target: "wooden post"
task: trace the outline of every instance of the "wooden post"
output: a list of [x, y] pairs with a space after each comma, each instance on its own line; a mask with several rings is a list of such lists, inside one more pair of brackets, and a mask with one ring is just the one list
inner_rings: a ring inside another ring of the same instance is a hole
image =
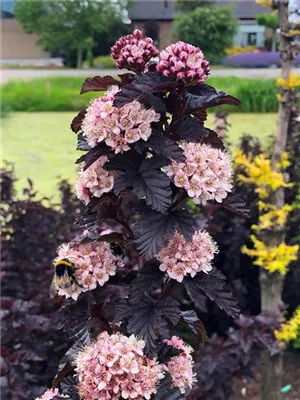
[[[261, 383], [261, 400], [281, 400], [281, 395], [280, 390], [282, 386], [282, 354], [272, 357], [267, 351], [262, 354]], [[278, 273], [269, 273], [265, 270], [261, 268], [260, 273], [261, 307], [261, 311], [270, 310], [277, 312], [281, 297], [284, 277]], [[292, 66], [292, 59], [291, 42], [290, 38], [286, 35], [289, 29], [289, 23], [288, 0], [278, 0], [276, 5], [278, 8], [280, 29], [281, 77], [287, 81], [290, 74]], [[276, 165], [281, 159], [282, 153], [286, 151], [288, 128], [290, 117], [290, 103], [280, 100], [279, 107], [277, 125], [277, 130], [272, 158], [272, 167], [276, 170]], [[265, 232], [262, 238], [265, 244], [270, 247], [274, 247], [285, 241], [285, 233], [284, 229]], [[284, 204], [284, 188], [280, 187], [274, 194], [269, 202], [278, 208], [282, 208]]]

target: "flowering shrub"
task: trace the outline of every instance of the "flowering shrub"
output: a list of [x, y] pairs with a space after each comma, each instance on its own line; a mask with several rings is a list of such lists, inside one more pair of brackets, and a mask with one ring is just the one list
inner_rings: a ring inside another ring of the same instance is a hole
[[242, 47], [243, 46], [234, 46], [225, 50], [227, 56], [233, 56], [245, 53], [249, 53], [256, 52], [259, 50], [254, 46], [250, 45]]
[[115, 61], [118, 68], [123, 68], [137, 72], [139, 71], [143, 71], [151, 58], [157, 56], [159, 52], [157, 48], [153, 44], [153, 40], [148, 37], [145, 38], [140, 30], [136, 29], [133, 33], [126, 36], [120, 38], [112, 48], [111, 50], [112, 56]]
[[130, 150], [130, 144], [142, 139], [147, 141], [151, 133], [151, 122], [158, 122], [159, 118], [159, 114], [152, 109], [146, 110], [139, 101], [134, 101], [119, 108], [113, 107], [114, 96], [119, 89], [114, 88], [109, 90], [105, 96], [98, 98], [92, 102], [91, 106], [87, 110], [82, 126], [83, 132], [87, 139], [88, 144], [92, 147], [96, 146], [99, 142], [105, 141], [106, 145], [110, 147], [117, 153]]
[[178, 338], [170, 338], [169, 325], [185, 324], [200, 338], [206, 337], [205, 330], [195, 310], [187, 310], [186, 304], [199, 304], [205, 294], [231, 317], [237, 318], [239, 314], [237, 302], [225, 282], [225, 276], [211, 264], [218, 248], [207, 232], [199, 229], [193, 217], [185, 207], [190, 196], [197, 202], [215, 207], [223, 207], [247, 218], [249, 211], [243, 201], [231, 193], [231, 162], [217, 133], [204, 126], [207, 109], [220, 104], [240, 105], [237, 99], [203, 83], [210, 69], [200, 49], [180, 42], [159, 53], [159, 61], [149, 60], [157, 53], [151, 41], [136, 30], [132, 35], [120, 39], [111, 50], [117, 66], [131, 70], [116, 79], [110, 76], [89, 78], [84, 82], [81, 93], [106, 90], [104, 97], [95, 100], [75, 117], [71, 125], [72, 130], [78, 134], [78, 149], [86, 152], [76, 161], [82, 166], [76, 186], [78, 196], [86, 205], [77, 222], [84, 232], [69, 244], [59, 249], [54, 272], [53, 287], [60, 296], [72, 297], [64, 307], [71, 315], [62, 325], [77, 339], [63, 360], [53, 384], [61, 393], [72, 397], [74, 393], [86, 399], [98, 398], [109, 399], [131, 398], [164, 400], [182, 398], [182, 393], [190, 388], [194, 382], [191, 349]]
[[277, 272], [283, 275], [287, 274], [288, 267], [291, 262], [297, 260], [297, 256], [299, 249], [299, 245], [288, 245], [282, 241], [278, 246], [270, 247], [266, 246], [263, 241], [259, 239], [259, 235], [265, 230], [276, 229], [280, 229], [285, 223], [292, 207], [288, 205], [278, 208], [273, 205], [268, 203], [270, 197], [280, 187], [290, 188], [294, 184], [285, 182], [284, 169], [290, 165], [287, 153], [283, 153], [280, 161], [276, 166], [277, 170], [272, 169], [271, 161], [262, 153], [252, 158], [251, 154], [246, 156], [239, 148], [236, 152], [235, 162], [241, 168], [242, 173], [237, 176], [243, 182], [251, 183], [255, 185], [255, 190], [259, 196], [258, 207], [260, 213], [257, 225], [252, 225], [252, 229], [257, 232], [258, 237], [252, 235], [250, 236], [254, 248], [242, 247], [242, 252], [247, 255], [255, 258], [254, 264], [262, 267], [272, 273]]
[[177, 187], [185, 189], [190, 197], [192, 197], [196, 204], [205, 204], [210, 200], [215, 200], [221, 203], [223, 199], [227, 197], [227, 193], [231, 190], [232, 186], [230, 182], [232, 175], [232, 169], [230, 159], [226, 152], [219, 149], [215, 149], [208, 145], [199, 143], [183, 143], [179, 146], [184, 150], [184, 154], [186, 159], [184, 163], [173, 161], [167, 171], [167, 175], [174, 177], [174, 183]]
[[210, 71], [209, 62], [205, 59], [201, 50], [195, 46], [182, 42], [178, 42], [169, 46], [159, 54], [161, 59], [157, 66], [157, 70], [167, 77], [172, 77], [173, 76], [178, 79], [182, 79], [188, 82], [193, 82], [204, 83]]
[[92, 196], [101, 197], [105, 193], [109, 192], [113, 188], [114, 180], [114, 176], [105, 169], [103, 167], [107, 161], [107, 157], [103, 156], [96, 161], [86, 170], [82, 169], [79, 171], [79, 175], [78, 179], [75, 184], [75, 190], [78, 198], [86, 204], [88, 204]]
[[192, 358], [191, 353], [193, 350], [191, 346], [185, 344], [181, 338], [174, 336], [169, 340], [164, 340], [165, 343], [176, 348], [176, 349], [180, 350], [180, 354], [175, 356], [171, 357], [167, 364], [167, 371], [170, 373], [173, 385], [179, 388], [181, 393], [185, 393], [188, 388], [192, 388], [192, 386], [195, 381], [195, 375], [193, 371], [194, 362]]
[[196, 274], [202, 271], [206, 273], [212, 270], [211, 262], [214, 257], [214, 255], [217, 251], [217, 247], [208, 233], [199, 231], [194, 234], [191, 241], [187, 242], [182, 234], [180, 234], [177, 230], [173, 236], [169, 241], [166, 246], [161, 249], [156, 258], [161, 262], [159, 270], [166, 271], [169, 276], [179, 282], [182, 282], [183, 278], [188, 275], [194, 278]]
[[[228, 56], [223, 59], [222, 64], [236, 67], [251, 68], [267, 68], [273, 66], [280, 66], [280, 52], [264, 51], [259, 52], [253, 52], [245, 53], [233, 56]], [[300, 56], [298, 55], [293, 61], [293, 65], [296, 66], [300, 65]]]
[[77, 299], [80, 293], [95, 289], [97, 285], [102, 286], [109, 280], [109, 277], [115, 275], [117, 267], [123, 266], [122, 259], [118, 256], [113, 255], [109, 243], [105, 242], [96, 243], [92, 242], [90, 243], [82, 243], [78, 245], [75, 245], [71, 243], [63, 245], [58, 249], [58, 254], [57, 261], [67, 259], [72, 262], [73, 266], [75, 269], [74, 274], [75, 280], [70, 289], [57, 287], [58, 294], [67, 298], [71, 297], [75, 300]]
[[156, 360], [147, 358], [143, 352], [145, 345], [144, 340], [137, 340], [133, 335], [127, 337], [119, 333], [111, 335], [104, 331], [95, 342], [88, 346], [77, 355], [75, 362], [79, 380], [79, 394], [84, 399], [99, 398], [105, 400], [116, 400], [120, 398], [149, 399], [153, 393], [156, 393], [159, 381], [164, 377], [162, 366], [158, 364]]

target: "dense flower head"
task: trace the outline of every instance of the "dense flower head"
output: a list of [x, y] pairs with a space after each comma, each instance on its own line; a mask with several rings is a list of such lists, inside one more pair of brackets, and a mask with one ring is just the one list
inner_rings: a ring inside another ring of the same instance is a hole
[[209, 63], [205, 58], [202, 52], [199, 48], [185, 42], [179, 41], [178, 43], [172, 44], [160, 53], [160, 61], [157, 66], [157, 70], [167, 77], [174, 77], [179, 80], [184, 80], [188, 82], [204, 83], [210, 72], [210, 67]]
[[113, 174], [108, 171], [104, 168], [104, 164], [109, 160], [106, 156], [102, 156], [96, 161], [88, 168], [86, 170], [80, 169], [78, 178], [75, 184], [75, 191], [78, 198], [86, 204], [90, 202], [92, 196], [100, 197], [105, 193], [109, 192], [113, 188], [114, 182], [114, 178]]
[[142, 400], [143, 399], [150, 399], [151, 395], [155, 393], [160, 380], [163, 378], [163, 366], [159, 365], [155, 359], [150, 359], [145, 356], [143, 351], [145, 344], [144, 340], [139, 340], [133, 335], [127, 337], [119, 333], [110, 335], [106, 332], [102, 332], [95, 341], [80, 352], [77, 356], [75, 363], [79, 381], [78, 387], [81, 398], [88, 400], [99, 399], [105, 400], [132, 399]]
[[147, 141], [151, 133], [151, 123], [159, 121], [160, 115], [152, 109], [146, 109], [142, 104], [135, 100], [119, 108], [113, 106], [114, 96], [118, 89], [113, 87], [105, 95], [94, 100], [88, 108], [82, 124], [82, 129], [89, 145], [92, 147], [103, 141], [117, 153], [129, 150], [131, 144], [141, 139]]
[[82, 243], [77, 245], [63, 244], [58, 250], [58, 256], [56, 261], [66, 259], [72, 263], [74, 270], [75, 284], [71, 291], [60, 288], [58, 288], [58, 294], [77, 299], [80, 293], [87, 291], [93, 290], [98, 286], [96, 285], [103, 286], [108, 281], [110, 277], [116, 274], [117, 268], [123, 266], [122, 258], [113, 254], [109, 242], [98, 242]]
[[183, 142], [180, 146], [184, 151], [186, 159], [185, 163], [173, 161], [172, 164], [165, 169], [168, 176], [173, 177], [175, 185], [180, 188], [184, 188], [196, 204], [201, 204], [205, 205], [207, 201], [214, 200], [220, 203], [224, 199], [231, 190], [232, 186], [230, 182], [233, 172], [230, 158], [226, 152], [219, 149], [215, 149], [208, 145], [199, 143], [187, 143]]
[[151, 59], [153, 57], [157, 56], [159, 52], [153, 43], [152, 39], [148, 37], [144, 37], [142, 32], [137, 29], [131, 34], [127, 35], [120, 38], [111, 49], [111, 54], [113, 58], [116, 62], [117, 68], [123, 68], [139, 72], [143, 71], [145, 67]]
[[68, 398], [68, 396], [60, 394], [57, 388], [53, 389], [48, 389], [43, 395], [36, 399], [37, 400], [51, 400], [57, 396], [63, 397], [64, 398]]
[[194, 234], [191, 241], [187, 242], [183, 235], [177, 231], [176, 231], [174, 235], [160, 251], [156, 257], [161, 262], [160, 269], [167, 272], [167, 275], [181, 283], [185, 276], [189, 275], [193, 277], [201, 271], [207, 273], [212, 269], [211, 263], [217, 250], [217, 246], [216, 244], [208, 233], [204, 231], [199, 231]]
[[171, 358], [167, 365], [167, 370], [170, 374], [172, 379], [173, 386], [180, 388], [181, 393], [185, 393], [187, 389], [192, 387], [193, 383], [196, 383], [195, 375], [193, 371], [194, 362], [192, 358], [191, 353], [193, 351], [192, 347], [184, 343], [183, 340], [176, 336], [172, 336], [171, 340], [164, 340], [165, 343], [174, 347], [179, 350], [180, 350], [180, 354]]

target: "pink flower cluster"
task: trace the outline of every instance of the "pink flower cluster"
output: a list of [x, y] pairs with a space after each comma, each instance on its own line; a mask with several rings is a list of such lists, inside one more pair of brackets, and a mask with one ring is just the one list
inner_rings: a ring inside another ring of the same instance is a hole
[[194, 82], [203, 83], [207, 78], [210, 72], [210, 67], [209, 63], [205, 58], [201, 50], [198, 48], [185, 42], [179, 41], [178, 43], [172, 44], [160, 53], [160, 61], [157, 66], [157, 70], [167, 77], [174, 77], [180, 80], [185, 80], [189, 82]]
[[191, 241], [187, 242], [182, 234], [176, 231], [174, 235], [160, 251], [156, 257], [161, 262], [160, 269], [167, 272], [167, 275], [181, 283], [185, 276], [189, 275], [193, 277], [201, 271], [207, 273], [212, 270], [211, 262], [218, 250], [216, 244], [208, 233], [204, 231], [199, 231], [194, 234]]
[[192, 385], [196, 382], [195, 375], [193, 372], [193, 367], [194, 363], [191, 354], [192, 350], [193, 351], [192, 347], [184, 343], [183, 340], [176, 336], [172, 336], [171, 340], [164, 340], [164, 342], [180, 350], [180, 354], [171, 358], [167, 365], [167, 370], [170, 374], [172, 378], [172, 382], [174, 386], [180, 389], [181, 393], [185, 393], [187, 389], [192, 387]]
[[150, 399], [152, 394], [156, 393], [159, 382], [163, 377], [163, 366], [159, 365], [155, 359], [150, 359], [144, 356], [143, 349], [146, 343], [142, 340], [138, 340], [133, 336], [127, 337], [119, 333], [110, 335], [106, 332], [102, 332], [94, 342], [79, 353], [75, 362], [79, 380], [78, 390], [82, 399], [89, 400], [96, 399], [107, 400], [132, 399], [142, 400], [143, 399]]
[[121, 37], [115, 44], [111, 49], [111, 53], [113, 58], [116, 62], [117, 68], [123, 68], [134, 71], [139, 72], [143, 71], [146, 65], [151, 59], [153, 57], [157, 56], [159, 52], [153, 43], [152, 39], [148, 37], [143, 37], [143, 34], [140, 30], [136, 29], [133, 33], [126, 36]]
[[68, 396], [60, 394], [57, 388], [53, 389], [50, 389], [45, 392], [42, 396], [36, 399], [37, 400], [51, 400], [57, 396], [59, 396], [65, 398], [69, 398]]
[[85, 170], [81, 169], [79, 172], [79, 176], [75, 184], [75, 191], [78, 198], [86, 204], [90, 202], [92, 196], [100, 197], [105, 193], [109, 192], [113, 188], [114, 182], [114, 177], [112, 173], [103, 168], [108, 159], [106, 156], [102, 156], [89, 167]]
[[75, 279], [75, 283], [71, 291], [66, 289], [58, 288], [58, 294], [63, 295], [67, 297], [71, 297], [76, 300], [80, 293], [93, 290], [98, 286], [96, 285], [103, 286], [108, 281], [110, 277], [116, 274], [117, 267], [123, 267], [122, 257], [113, 255], [109, 242], [91, 242], [71, 246], [70, 244], [63, 244], [58, 250], [58, 256], [56, 260], [67, 259], [73, 264], [75, 270], [74, 275]]
[[142, 139], [146, 142], [151, 134], [151, 123], [159, 121], [160, 115], [152, 109], [146, 109], [142, 104], [135, 100], [119, 108], [113, 107], [114, 95], [118, 89], [112, 88], [105, 96], [95, 99], [88, 108], [82, 124], [82, 129], [89, 145], [93, 148], [98, 143], [103, 141], [117, 153], [126, 151], [130, 149], [130, 144]]
[[173, 177], [175, 185], [180, 188], [184, 188], [196, 204], [201, 204], [205, 205], [208, 201], [213, 200], [220, 202], [227, 197], [227, 193], [231, 191], [232, 187], [230, 182], [232, 177], [233, 171], [230, 158], [226, 152], [219, 149], [212, 148], [208, 145], [199, 143], [182, 143], [180, 146], [184, 151], [186, 158], [185, 163], [180, 163], [173, 161], [171, 165], [165, 168], [167, 175]]

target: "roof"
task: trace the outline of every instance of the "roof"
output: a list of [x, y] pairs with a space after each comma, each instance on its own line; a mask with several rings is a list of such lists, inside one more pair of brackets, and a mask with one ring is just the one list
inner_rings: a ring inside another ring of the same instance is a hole
[[[130, 19], [134, 21], [143, 20], [173, 20], [178, 12], [175, 8], [175, 0], [135, 0], [134, 6], [130, 9], [129, 14]], [[233, 0], [229, 1], [225, 0], [219, 0], [220, 5], [226, 5], [230, 4], [235, 6], [233, 12], [236, 17], [240, 19], [253, 19], [259, 14], [268, 12], [267, 8], [262, 6], [258, 4], [253, 0]]]

